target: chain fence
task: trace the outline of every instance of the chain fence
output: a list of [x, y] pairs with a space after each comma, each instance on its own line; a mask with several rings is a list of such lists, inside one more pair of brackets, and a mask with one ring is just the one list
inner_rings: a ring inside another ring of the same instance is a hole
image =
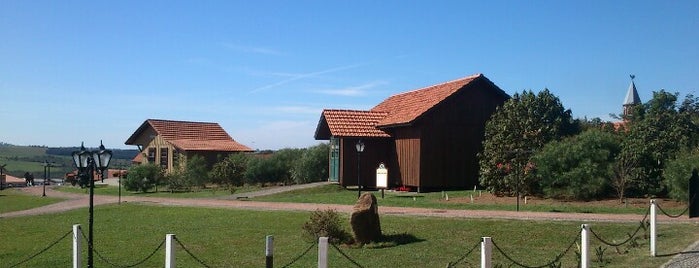
[[174, 240], [179, 244], [186, 253], [201, 265], [204, 267], [210, 268], [210, 266], [208, 265], [199, 258], [197, 257], [185, 247], [185, 245], [176, 237], [178, 236], [174, 236]]
[[[662, 213], [667, 216], [671, 218], [678, 218], [682, 216], [688, 212], [689, 210], [689, 204], [680, 214], [672, 215], [667, 212], [658, 204], [656, 204], [656, 206], [660, 211]], [[691, 204], [691, 201], [690, 202]]]
[[335, 244], [331, 243], [330, 244], [331, 246], [343, 256], [353, 264], [357, 267], [362, 268], [364, 267], [356, 261], [354, 260], [350, 257], [338, 247]]
[[641, 229], [646, 229], [646, 220], [649, 215], [650, 211], [650, 207], [646, 212], [644, 216], [636, 230], [632, 234], [628, 235], [628, 238], [622, 242], [618, 243], [609, 242], [604, 239], [597, 233], [592, 229], [594, 228], [590, 228], [590, 231], [594, 237], [602, 243], [608, 246], [616, 247], [621, 246], [633, 240]]
[[27, 258], [15, 264], [8, 266], [11, 268], [17, 267], [27, 262], [44, 253], [57, 244], [64, 239], [74, 231], [71, 230], [52, 243], [50, 244], [45, 248], [41, 250]]
[[112, 262], [107, 259], [98, 251], [93, 246], [93, 250], [99, 259], [108, 264], [114, 267], [125, 268], [135, 267], [139, 266], [144, 263], [150, 259], [162, 248], [165, 243], [165, 242], [164, 238], [159, 245], [148, 255], [144, 258], [138, 261], [133, 264], [127, 265], [119, 265]]
[[314, 243], [311, 243], [311, 245], [304, 251], [299, 255], [293, 259], [292, 260], [292, 261], [281, 267], [285, 268], [289, 267], [299, 260], [304, 256], [312, 249], [318, 244]]
[[467, 251], [467, 253], [462, 256], [458, 259], [456, 261], [450, 262], [447, 264], [447, 268], [455, 267], [457, 265], [466, 259], [474, 250], [480, 246], [481, 242], [479, 240], [471, 249]]
[[555, 267], [559, 267], [556, 264], [560, 262], [560, 261], [572, 248], [577, 243], [581, 236], [579, 232], [578, 233], [573, 240], [565, 250], [557, 255], [555, 259], [543, 265], [537, 266], [529, 266], [515, 260], [504, 252], [495, 242], [491, 237], [491, 242], [494, 248], [501, 254], [509, 261], [514, 264], [520, 267], [529, 268], [534, 268]]

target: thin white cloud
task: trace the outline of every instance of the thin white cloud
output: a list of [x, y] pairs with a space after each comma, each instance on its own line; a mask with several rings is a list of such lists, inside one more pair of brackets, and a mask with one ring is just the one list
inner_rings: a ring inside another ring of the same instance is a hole
[[330, 95], [344, 96], [353, 97], [363, 96], [367, 95], [368, 90], [374, 88], [378, 86], [388, 84], [384, 81], [376, 81], [357, 86], [353, 86], [345, 88], [337, 89], [333, 89], [317, 90], [312, 92]]
[[264, 47], [246, 46], [239, 45], [235, 44], [227, 43], [221, 42], [223, 43], [218, 43], [223, 47], [234, 51], [246, 53], [250, 53], [268, 55], [283, 55], [280, 51]]
[[352, 65], [342, 66], [324, 70], [315, 72], [300, 74], [296, 74], [288, 78], [278, 82], [267, 85], [251, 90], [250, 93], [256, 93], [287, 84], [298, 80], [310, 78], [325, 74], [351, 69], [361, 66], [360, 64], [354, 64]]

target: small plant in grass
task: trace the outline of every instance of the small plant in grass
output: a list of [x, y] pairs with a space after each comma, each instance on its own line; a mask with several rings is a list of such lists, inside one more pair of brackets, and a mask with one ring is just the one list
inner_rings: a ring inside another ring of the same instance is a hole
[[350, 235], [341, 225], [341, 220], [337, 211], [330, 209], [325, 210], [317, 210], [312, 213], [309, 220], [302, 227], [304, 237], [311, 242], [317, 241], [319, 237], [328, 237], [330, 243], [336, 244], [341, 243], [349, 243], [351, 239]]
[[607, 248], [605, 247], [604, 249], [602, 246], [598, 246], [600, 247], [595, 248], [595, 253], [597, 258], [597, 262], [599, 262], [601, 266], [604, 266], [607, 262], [604, 257], [604, 254]]

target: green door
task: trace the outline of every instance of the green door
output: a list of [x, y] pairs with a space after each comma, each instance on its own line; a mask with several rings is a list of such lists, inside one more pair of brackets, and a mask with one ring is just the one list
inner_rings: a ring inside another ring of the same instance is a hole
[[340, 157], [340, 146], [339, 139], [331, 136], [330, 143], [330, 160], [329, 167], [330, 165], [329, 172], [329, 181], [334, 182], [339, 182]]

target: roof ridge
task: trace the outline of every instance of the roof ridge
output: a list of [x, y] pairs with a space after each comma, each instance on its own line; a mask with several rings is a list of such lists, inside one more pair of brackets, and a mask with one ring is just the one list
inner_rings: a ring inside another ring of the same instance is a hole
[[473, 79], [483, 76], [483, 74], [481, 73], [477, 73], [472, 75], [440, 83], [411, 90], [399, 93], [392, 95], [385, 99], [393, 98], [393, 97], [407, 94], [423, 90], [430, 88], [436, 87], [448, 84], [453, 83], [464, 80]]
[[154, 119], [150, 118], [152, 119], [148, 119], [145, 121], [153, 121], [168, 122], [185, 123], [189, 123], [206, 124], [217, 124], [218, 126], [218, 123], [214, 122], [196, 121], [175, 120], [161, 119]]

